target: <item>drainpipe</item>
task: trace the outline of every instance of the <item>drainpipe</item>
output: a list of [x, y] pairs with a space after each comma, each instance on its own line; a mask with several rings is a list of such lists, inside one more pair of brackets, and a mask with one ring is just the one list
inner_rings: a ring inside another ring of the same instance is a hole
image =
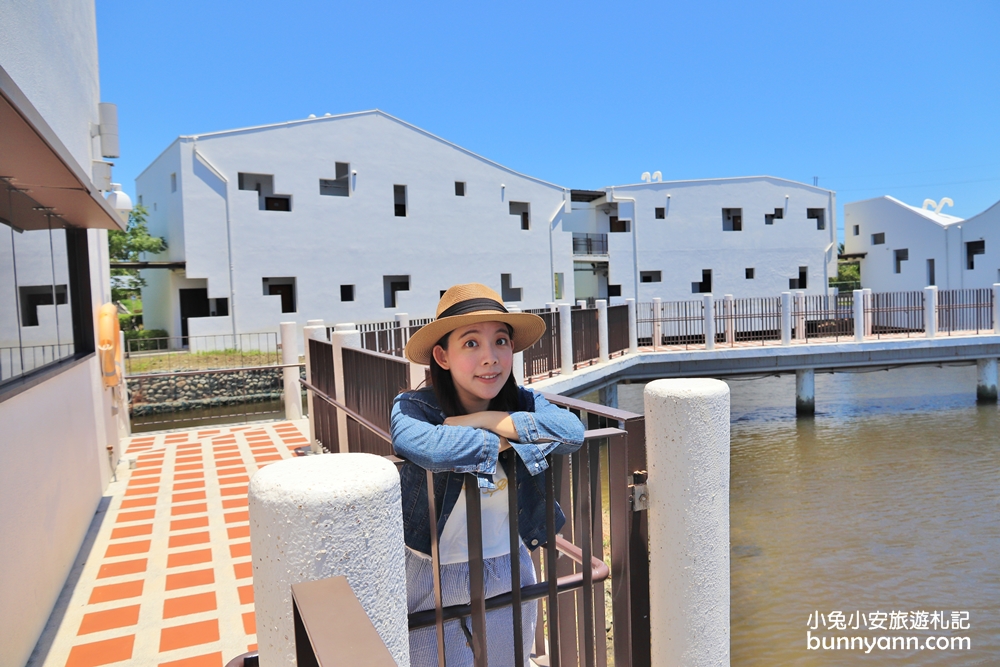
[[637, 209], [635, 197], [620, 197], [615, 193], [614, 187], [610, 188], [612, 196], [612, 200], [615, 202], [622, 200], [631, 202], [633, 209], [633, 214], [631, 222], [632, 226], [633, 256], [634, 297], [637, 304], [639, 301], [639, 275], [637, 251]]
[[555, 275], [554, 268], [554, 257], [553, 242], [554, 226], [559, 213], [559, 209], [565, 209], [565, 199], [550, 218], [548, 225], [549, 229], [549, 245], [550, 267], [549, 277], [551, 297], [554, 302], [556, 298], [554, 280]]
[[227, 256], [229, 284], [229, 309], [235, 345], [237, 341], [235, 298], [233, 280], [233, 261], [231, 235], [230, 206], [228, 189], [229, 181], [209, 160], [198, 151], [197, 142], [195, 137], [193, 147], [193, 155], [218, 178], [224, 183], [226, 194], [224, 198], [225, 202], [226, 231], [227, 239]]

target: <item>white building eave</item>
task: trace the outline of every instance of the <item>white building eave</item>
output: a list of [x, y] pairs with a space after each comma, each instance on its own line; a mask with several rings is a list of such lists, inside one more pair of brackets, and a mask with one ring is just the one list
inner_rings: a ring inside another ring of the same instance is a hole
[[698, 179], [689, 179], [668, 181], [644, 182], [630, 184], [609, 186], [604, 189], [618, 189], [647, 188], [651, 186], [659, 186], [721, 183], [746, 182], [764, 180], [786, 183], [817, 192], [828, 193], [834, 193], [835, 191], [784, 178], [765, 175], [729, 177]]

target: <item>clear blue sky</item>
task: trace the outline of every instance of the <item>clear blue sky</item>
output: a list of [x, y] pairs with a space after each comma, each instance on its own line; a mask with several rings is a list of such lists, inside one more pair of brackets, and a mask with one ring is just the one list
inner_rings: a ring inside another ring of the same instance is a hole
[[378, 108], [519, 171], [576, 189], [638, 182], [641, 172], [662, 170], [664, 180], [768, 174], [836, 189], [839, 204], [888, 194], [919, 206], [925, 198], [952, 197], [956, 206], [943, 211], [968, 218], [1000, 199], [1000, 2], [673, 2], [618, 3], [322, 2], [148, 2], [97, 0], [102, 99], [118, 103], [123, 156], [116, 160], [115, 179], [134, 194], [134, 178], [177, 136], [338, 113]]

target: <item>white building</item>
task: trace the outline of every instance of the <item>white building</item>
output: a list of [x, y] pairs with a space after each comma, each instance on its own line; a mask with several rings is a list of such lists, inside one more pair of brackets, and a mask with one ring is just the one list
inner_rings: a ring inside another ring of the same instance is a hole
[[0, 311], [0, 530], [4, 547], [0, 552], [0, 622], [3, 637], [0, 664], [25, 665], [37, 643], [86, 535], [111, 474], [109, 458], [118, 459], [118, 425], [110, 390], [104, 389], [95, 347], [95, 314], [100, 304], [110, 299], [106, 231], [125, 226], [100, 193], [109, 187], [110, 165], [102, 157], [117, 154], [115, 120], [106, 107], [102, 128], [94, 1], [67, 0], [57, 3], [29, 3], [0, 0], [0, 177]]
[[389, 319], [399, 311], [415, 317], [432, 316], [440, 293], [454, 283], [476, 281], [492, 286], [510, 303], [526, 309], [585, 297], [691, 299], [706, 291], [744, 296], [774, 296], [793, 287], [822, 292], [835, 262], [833, 192], [772, 177], [641, 183], [590, 191], [573, 190], [513, 171], [382, 112], [371, 111], [177, 138], [136, 180], [138, 198], [150, 211], [149, 233], [167, 238], [168, 252], [150, 259], [166, 267], [144, 270], [144, 325], [177, 336], [276, 331], [279, 321], [363, 322]]
[[942, 213], [935, 202], [928, 200], [922, 208], [911, 206], [889, 196], [845, 204], [845, 253], [860, 255], [862, 285], [877, 292], [920, 290], [929, 285], [936, 285], [941, 289], [987, 288], [1000, 280], [1000, 203], [967, 220]]

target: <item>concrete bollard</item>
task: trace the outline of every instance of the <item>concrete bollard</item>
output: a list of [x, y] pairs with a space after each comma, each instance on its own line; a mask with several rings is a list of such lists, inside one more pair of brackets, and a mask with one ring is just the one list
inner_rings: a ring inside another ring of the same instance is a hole
[[724, 295], [723, 308], [725, 342], [731, 346], [735, 344], [735, 309], [734, 296], [730, 294]]
[[995, 358], [977, 359], [977, 401], [981, 403], [996, 403], [998, 400], [998, 360]]
[[574, 371], [573, 358], [572, 319], [572, 310], [570, 304], [566, 303], [558, 304], [560, 335], [561, 372], [564, 376], [570, 374]]
[[[303, 331], [304, 337], [304, 346], [306, 373], [306, 379], [311, 385], [313, 382], [309, 340], [316, 340], [326, 342], [326, 329], [324, 325], [310, 325], [305, 327]], [[315, 428], [315, 424], [314, 397], [312, 392], [308, 392], [307, 399], [307, 407], [309, 419], [309, 434], [310, 448], [313, 454], [319, 454], [323, 452], [322, 448], [316, 439]]]
[[401, 333], [401, 345], [405, 347], [405, 346], [408, 341], [409, 335], [410, 319], [408, 313], [396, 313], [394, 318]]
[[787, 347], [791, 342], [792, 320], [792, 296], [791, 292], [781, 292], [781, 344]]
[[730, 662], [729, 429], [729, 387], [723, 382], [711, 379], [670, 379], [651, 382], [644, 391], [648, 467], [651, 663], [654, 667], [728, 666]]
[[714, 299], [712, 294], [705, 294], [703, 297], [704, 329], [706, 350], [712, 350], [715, 348], [715, 334]]
[[596, 305], [598, 321], [599, 359], [600, 362], [609, 362], [608, 331], [607, 301], [602, 299], [596, 301]]
[[[524, 368], [523, 351], [514, 354], [513, 357], [512, 374], [518, 386], [524, 386]], [[508, 311], [512, 313], [518, 313], [523, 311], [517, 306], [507, 306]], [[415, 386], [411, 382], [411, 387]], [[413, 365], [411, 364], [411, 369]]]
[[865, 303], [865, 297], [864, 290], [853, 290], [854, 333], [856, 342], [863, 342], [865, 335], [865, 323], [866, 312]]
[[576, 306], [581, 309], [586, 309], [587, 307], [587, 301], [585, 300], [579, 300], [579, 298], [576, 302]]
[[320, 319], [311, 319], [307, 321], [306, 326], [315, 326], [324, 327], [325, 325], [324, 320]]
[[873, 323], [874, 299], [872, 289], [868, 288], [863, 288], [864, 298], [864, 306], [865, 310], [864, 315], [864, 332], [865, 336], [871, 336], [873, 333]]
[[1000, 283], [995, 283], [993, 286], [993, 315], [994, 333], [1000, 334]]
[[553, 302], [546, 302], [545, 307], [549, 312], [556, 312], [558, 311], [557, 304]]
[[937, 334], [937, 316], [938, 288], [935, 286], [928, 286], [924, 288], [924, 313], [923, 317], [924, 321], [925, 336], [928, 338], [935, 338]]
[[653, 351], [657, 351], [658, 346], [662, 343], [662, 300], [658, 297], [653, 297], [653, 310], [652, 315], [653, 319], [652, 326], [652, 341]]
[[806, 295], [804, 291], [796, 291], [794, 294], [794, 312], [795, 316], [794, 320], [795, 340], [804, 341], [807, 339], [806, 330]]
[[[330, 335], [330, 341], [332, 345], [336, 399], [343, 402], [346, 395], [344, 378], [343, 347], [362, 348], [361, 334], [354, 323], [336, 324]], [[338, 434], [339, 447], [341, 454], [350, 451], [348, 438], [347, 415], [343, 410], [337, 410]]]
[[394, 466], [382, 457], [368, 454], [344, 454], [287, 459], [268, 466], [256, 473], [249, 483], [249, 513], [258, 650], [262, 666], [296, 665], [295, 654], [291, 584], [344, 575], [397, 664], [409, 666], [405, 564], [399, 476]]
[[288, 364], [298, 364], [299, 358], [297, 339], [297, 322], [281, 322], [280, 326], [282, 349], [282, 364], [286, 365], [283, 371], [283, 397], [285, 412], [285, 419], [290, 420], [302, 419], [301, 398], [301, 388], [299, 382], [299, 366], [287, 366]]
[[813, 416], [815, 413], [815, 373], [814, 369], [798, 369], [796, 372], [796, 412], [797, 416]]
[[636, 303], [635, 298], [628, 298], [625, 300], [628, 308], [629, 344], [629, 353], [634, 354], [638, 352], [637, 320]]

